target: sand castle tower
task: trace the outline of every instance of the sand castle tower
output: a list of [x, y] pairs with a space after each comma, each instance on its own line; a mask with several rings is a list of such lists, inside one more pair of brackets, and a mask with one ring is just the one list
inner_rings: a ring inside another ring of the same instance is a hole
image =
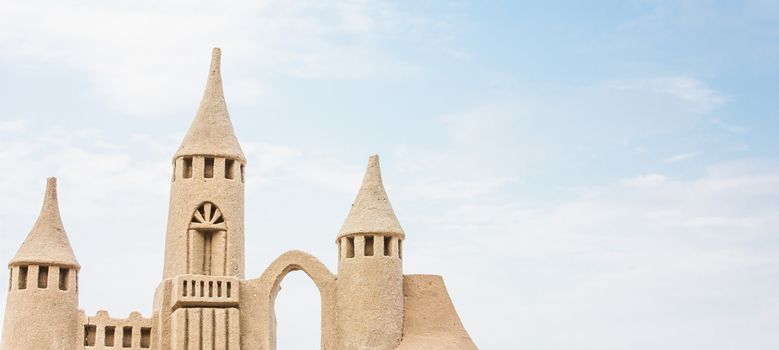
[[[235, 344], [239, 343], [238, 285], [244, 274], [244, 168], [246, 160], [233, 130], [223, 92], [220, 68], [220, 49], [213, 49], [211, 66], [205, 91], [195, 118], [175, 156], [171, 190], [162, 287], [167, 285], [170, 295], [159, 289], [154, 311], [162, 314], [171, 313], [171, 323], [162, 325], [160, 336], [168, 341], [167, 333], [173, 337], [170, 344], [172, 349], [228, 348], [228, 343]], [[199, 334], [200, 329], [214, 330], [208, 334]]]
[[378, 155], [370, 157], [360, 190], [338, 235], [339, 257], [336, 304], [337, 316], [338, 350], [359, 350], [366, 349], [387, 350], [396, 348], [401, 340], [403, 328], [403, 300], [402, 245], [405, 235], [389, 201], [383, 185]]
[[164, 278], [170, 278], [183, 274], [244, 277], [244, 168], [246, 160], [234, 132], [223, 93], [220, 68], [220, 51], [217, 47], [213, 50], [211, 66], [205, 91], [195, 118], [174, 158], [174, 172], [171, 191], [165, 255]]
[[74, 336], [80, 327], [78, 308], [78, 295], [77, 276], [80, 266], [76, 259], [64, 229], [59, 212], [55, 178], [49, 178], [41, 211], [37, 221], [20, 248], [9, 264], [11, 282], [7, 300], [1, 350], [75, 349], [78, 345]]

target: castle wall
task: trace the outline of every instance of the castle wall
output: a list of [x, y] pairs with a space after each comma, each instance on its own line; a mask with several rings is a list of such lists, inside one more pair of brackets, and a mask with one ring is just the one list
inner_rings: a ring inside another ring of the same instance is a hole
[[405, 296], [403, 340], [396, 350], [478, 350], [463, 326], [449, 296], [441, 276], [431, 275], [405, 275], [404, 280], [404, 292]]
[[316, 258], [304, 252], [298, 251], [291, 251], [283, 254], [272, 263], [259, 278], [241, 282], [244, 297], [241, 301], [242, 331], [242, 344], [245, 349], [276, 350], [276, 332], [275, 303], [276, 297], [280, 290], [281, 281], [289, 272], [300, 270], [306, 273], [312, 280], [320, 291], [321, 301], [321, 350], [332, 350], [341, 349], [336, 346], [335, 325], [335, 307], [336, 277]]
[[78, 339], [80, 340], [79, 349], [91, 350], [131, 350], [160, 349], [154, 344], [153, 331], [153, 319], [143, 318], [140, 313], [135, 312], [131, 313], [127, 319], [121, 319], [111, 318], [107, 311], [99, 311], [96, 315], [91, 317], [87, 317], [82, 312], [80, 316], [80, 325], [78, 335]]

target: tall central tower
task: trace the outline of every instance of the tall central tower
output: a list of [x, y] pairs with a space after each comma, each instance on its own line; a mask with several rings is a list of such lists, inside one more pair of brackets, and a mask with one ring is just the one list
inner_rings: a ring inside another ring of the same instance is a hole
[[244, 168], [246, 160], [233, 130], [223, 92], [220, 68], [220, 49], [214, 49], [206, 88], [195, 118], [175, 156], [171, 191], [163, 278], [168, 279], [183, 274], [244, 277]]
[[239, 293], [240, 281], [244, 276], [244, 168], [246, 160], [233, 130], [223, 92], [220, 68], [220, 49], [214, 49], [206, 88], [194, 120], [174, 157], [165, 253], [163, 281], [155, 297], [155, 311], [160, 315], [157, 335], [163, 349], [181, 350], [238, 349], [240, 345], [240, 326]]

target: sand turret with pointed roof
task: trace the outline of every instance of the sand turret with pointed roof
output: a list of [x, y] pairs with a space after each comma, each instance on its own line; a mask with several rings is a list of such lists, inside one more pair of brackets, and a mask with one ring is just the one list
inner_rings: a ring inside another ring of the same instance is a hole
[[398, 236], [402, 239], [406, 236], [395, 214], [383, 185], [378, 155], [372, 155], [369, 159], [368, 165], [363, 180], [361, 187], [353, 203], [349, 214], [344, 223], [339, 233], [338, 238], [354, 234], [367, 233], [374, 233], [385, 234], [393, 236]]
[[245, 157], [233, 129], [223, 92], [220, 63], [221, 51], [218, 47], [212, 50], [212, 59], [207, 84], [195, 118], [174, 157], [198, 155], [210, 155], [236, 159], [245, 162]]
[[13, 259], [9, 262], [9, 266], [29, 264], [41, 264], [67, 266], [76, 269], [80, 268], [63, 226], [59, 211], [56, 186], [56, 178], [52, 177], [47, 179], [47, 185], [43, 205], [37, 221]]

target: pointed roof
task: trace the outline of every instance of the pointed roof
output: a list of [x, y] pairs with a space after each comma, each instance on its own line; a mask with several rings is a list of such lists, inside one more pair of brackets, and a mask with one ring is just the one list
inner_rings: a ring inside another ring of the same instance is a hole
[[367, 233], [387, 234], [404, 238], [405, 234], [395, 214], [383, 185], [378, 154], [374, 155], [369, 158], [367, 169], [360, 189], [348, 215], [340, 231], [338, 238], [352, 234]]
[[174, 158], [195, 155], [210, 155], [238, 159], [245, 162], [245, 157], [234, 132], [223, 93], [220, 64], [221, 50], [214, 47], [212, 54], [212, 60], [206, 87], [196, 115]]
[[56, 178], [52, 177], [47, 179], [47, 185], [42, 209], [34, 226], [12, 260], [9, 262], [9, 266], [13, 265], [36, 264], [45, 264], [67, 266], [79, 270], [80, 266], [74, 254], [61, 220], [58, 205], [56, 186]]

